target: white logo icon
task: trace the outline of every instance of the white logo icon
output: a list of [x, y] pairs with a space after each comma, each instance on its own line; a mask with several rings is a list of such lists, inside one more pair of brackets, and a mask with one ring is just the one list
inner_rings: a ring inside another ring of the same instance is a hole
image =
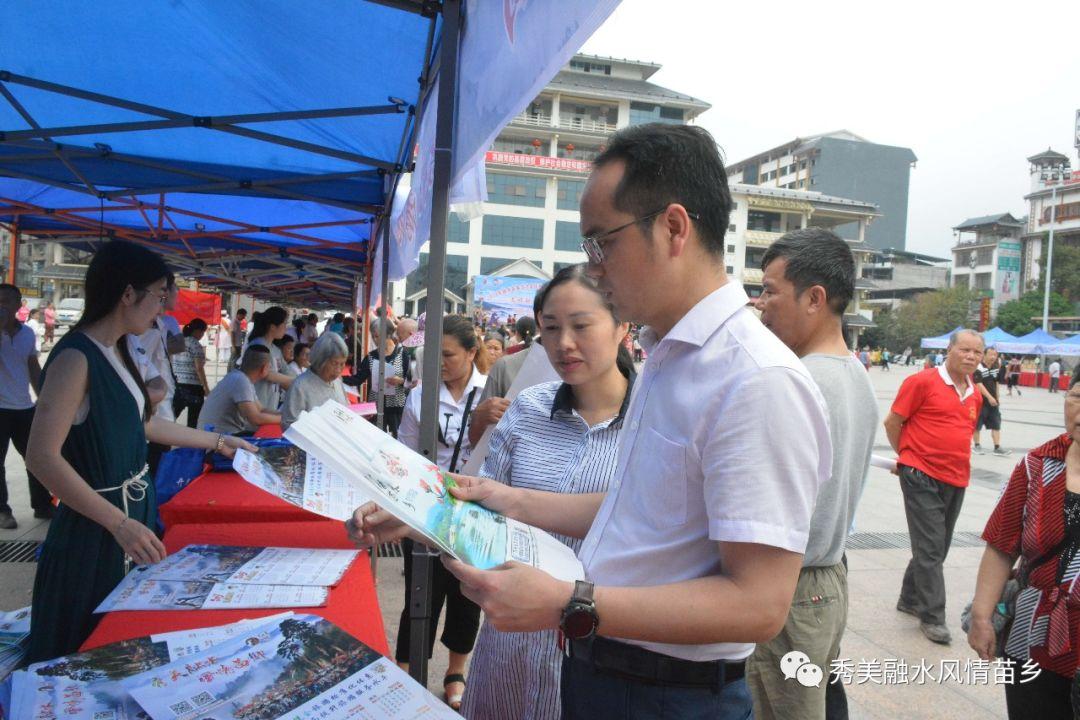
[[810, 662], [810, 658], [804, 653], [800, 651], [790, 651], [782, 657], [780, 663], [782, 672], [786, 680], [796, 679], [803, 687], [820, 687], [824, 674], [820, 667]]

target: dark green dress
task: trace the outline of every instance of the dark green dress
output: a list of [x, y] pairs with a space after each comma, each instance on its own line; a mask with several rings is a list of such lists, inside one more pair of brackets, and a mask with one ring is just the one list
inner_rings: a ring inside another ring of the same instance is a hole
[[[76, 652], [100, 620], [92, 612], [124, 577], [124, 552], [108, 530], [62, 504], [50, 525], [39, 562], [34, 585], [30, 640], [26, 663], [37, 662]], [[62, 455], [93, 489], [116, 487], [145, 467], [147, 446], [142, 418], [130, 390], [95, 343], [81, 332], [71, 331], [59, 341], [43, 371], [42, 383], [47, 376], [52, 359], [69, 349], [83, 353], [88, 365], [89, 414], [82, 424], [73, 425], [62, 447]], [[157, 506], [152, 478], [146, 477], [150, 486], [141, 502], [129, 501], [128, 508], [131, 519], [156, 528]], [[102, 497], [122, 509], [121, 490], [102, 493]]]

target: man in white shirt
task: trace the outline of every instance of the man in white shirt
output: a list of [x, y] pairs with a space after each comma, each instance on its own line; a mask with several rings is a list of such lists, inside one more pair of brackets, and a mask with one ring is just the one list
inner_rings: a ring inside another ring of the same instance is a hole
[[1049, 392], [1053, 393], [1057, 393], [1060, 389], [1059, 385], [1060, 381], [1061, 367], [1060, 359], [1056, 359], [1048, 365], [1049, 383]]
[[[162, 401], [157, 403], [154, 410], [156, 416], [170, 422], [175, 421], [172, 402], [176, 385], [176, 381], [172, 366], [171, 356], [183, 352], [185, 348], [185, 343], [178, 321], [166, 313], [175, 309], [179, 290], [171, 273], [168, 278], [167, 294], [163, 298], [161, 310], [152, 327], [138, 337], [142, 353], [156, 370], [165, 386], [165, 395]], [[149, 443], [147, 461], [151, 474], [155, 474], [161, 455], [170, 448], [154, 443]]]
[[[546, 530], [585, 539], [579, 554], [587, 580], [568, 584], [519, 562], [484, 571], [444, 558], [448, 568], [461, 579], [463, 592], [483, 607], [488, 621], [501, 631], [532, 631], [558, 627], [568, 639], [569, 655], [563, 666], [562, 711], [566, 720], [619, 718], [746, 718], [752, 710], [743, 665], [756, 643], [772, 639], [784, 625], [798, 579], [818, 487], [830, 475], [831, 453], [824, 401], [805, 367], [747, 308], [746, 292], [724, 274], [724, 239], [732, 203], [723, 164], [714, 140], [704, 129], [691, 126], [652, 124], [629, 127], [613, 135], [595, 163], [581, 200], [581, 226], [591, 274], [620, 319], [649, 325], [640, 333], [649, 358], [636, 383], [620, 436], [615, 482], [609, 494], [556, 494], [510, 487], [488, 480], [462, 478], [455, 494]], [[350, 522], [351, 535], [363, 545], [407, 533], [368, 504], [358, 510]]]
[[[30, 390], [38, 388], [41, 369], [38, 359], [38, 343], [34, 333], [29, 326], [18, 321], [17, 316], [22, 301], [21, 292], [16, 285], [0, 284], [0, 529], [17, 529], [17, 524], [9, 504], [4, 463], [9, 444], [13, 444], [17, 452], [25, 458], [26, 447], [34, 415], [34, 404]], [[52, 516], [51, 498], [47, 489], [27, 470], [31, 504], [35, 518], [48, 518]]]

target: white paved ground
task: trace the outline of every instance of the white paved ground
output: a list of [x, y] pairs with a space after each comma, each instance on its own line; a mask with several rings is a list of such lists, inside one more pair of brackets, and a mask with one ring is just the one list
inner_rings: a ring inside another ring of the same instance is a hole
[[[971, 685], [951, 679], [938, 683], [943, 664], [958, 663], [963, 678], [965, 661], [976, 659], [959, 628], [959, 613], [972, 595], [982, 547], [953, 547], [945, 566], [948, 589], [948, 621], [955, 640], [950, 648], [929, 643], [918, 630], [915, 618], [894, 611], [908, 549], [849, 549], [851, 603], [849, 621], [842, 654], [857, 667], [882, 668], [886, 663], [929, 666], [935, 679], [921, 684], [881, 681], [881, 670], [873, 670], [871, 680], [853, 678], [847, 689], [853, 717], [868, 720], [900, 718], [1006, 718], [1003, 691], [992, 685]], [[1050, 395], [1044, 390], [1027, 389], [1021, 397], [1003, 397], [1004, 445], [1014, 451], [1013, 457], [974, 456], [973, 476], [956, 529], [958, 533], [979, 533], [995, 503], [1000, 486], [1022, 452], [1062, 432], [1062, 395]], [[873, 469], [856, 518], [857, 533], [907, 533], [902, 501], [896, 478], [883, 470]], [[16, 452], [9, 450], [6, 466], [13, 507], [21, 527], [16, 531], [0, 531], [0, 540], [43, 540], [47, 523], [33, 520], [29, 510], [24, 467]], [[400, 559], [380, 559], [378, 568], [379, 594], [388, 637], [392, 648], [404, 592]], [[29, 603], [34, 565], [26, 563], [0, 564], [0, 610], [9, 610]], [[886, 412], [900, 383], [914, 368], [895, 368], [888, 373], [876, 368], [870, 373], [882, 413]], [[430, 672], [432, 690], [438, 692], [446, 661], [445, 652], [438, 645]], [[878, 431], [878, 453], [889, 453], [883, 431]], [[989, 433], [984, 433], [983, 444], [989, 444]]]

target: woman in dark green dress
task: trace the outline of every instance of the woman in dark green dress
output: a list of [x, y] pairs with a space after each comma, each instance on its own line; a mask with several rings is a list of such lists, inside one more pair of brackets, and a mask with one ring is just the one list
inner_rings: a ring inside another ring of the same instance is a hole
[[38, 662], [77, 651], [96, 625], [93, 609], [117, 586], [131, 563], [155, 563], [165, 557], [165, 547], [150, 528], [156, 527], [157, 509], [153, 480], [146, 471], [147, 440], [167, 445], [217, 449], [231, 455], [237, 447], [253, 448], [243, 441], [152, 418], [152, 401], [126, 337], [148, 329], [163, 308], [169, 271], [159, 256], [142, 247], [119, 240], [104, 244], [89, 265], [86, 280], [86, 302], [83, 317], [55, 346], [43, 371], [37, 410], [28, 446], [27, 464], [61, 503], [49, 529], [35, 578], [31, 632], [26, 662]]

